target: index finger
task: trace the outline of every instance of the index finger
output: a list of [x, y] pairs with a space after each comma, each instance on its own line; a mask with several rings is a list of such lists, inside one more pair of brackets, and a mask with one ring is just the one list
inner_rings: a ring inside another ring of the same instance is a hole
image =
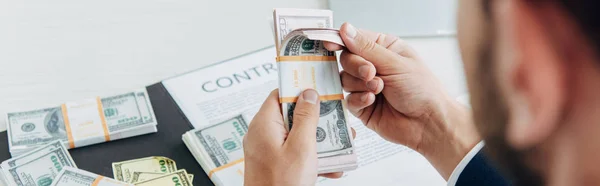
[[326, 49], [330, 51], [336, 51], [343, 50], [344, 47], [338, 44], [326, 41], [324, 41], [323, 44]]

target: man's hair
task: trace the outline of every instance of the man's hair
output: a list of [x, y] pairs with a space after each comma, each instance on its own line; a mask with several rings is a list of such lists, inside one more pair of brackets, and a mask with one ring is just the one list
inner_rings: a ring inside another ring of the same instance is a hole
[[[472, 100], [476, 101], [472, 103], [474, 115], [479, 132], [484, 138], [486, 142], [485, 150], [488, 155], [506, 176], [510, 178], [513, 184], [518, 185], [536, 186], [546, 184], [539, 173], [526, 165], [525, 156], [531, 149], [518, 151], [513, 148], [506, 142], [505, 135], [506, 127], [508, 116], [508, 110], [503, 98], [499, 93], [497, 82], [496, 83], [492, 62], [494, 58], [491, 46], [495, 41], [495, 35], [496, 26], [493, 22], [491, 12], [492, 0], [483, 0], [482, 5], [484, 14], [487, 24], [484, 25], [487, 36], [483, 50], [479, 55], [479, 65], [476, 77], [479, 78], [479, 85], [472, 96]], [[597, 57], [600, 57], [600, 8], [597, 0], [522, 0], [533, 5], [544, 3], [557, 3], [558, 7], [563, 8], [566, 13], [576, 22], [576, 26], [583, 32], [585, 39], [589, 40], [595, 52]]]
[[[596, 0], [524, 0], [532, 4], [543, 3], [559, 3], [562, 8], [576, 21], [577, 25], [582, 31], [585, 37], [591, 41], [592, 46], [598, 55], [600, 55], [600, 1]], [[493, 0], [483, 0], [483, 6], [486, 16], [490, 17], [491, 1]]]
[[[600, 2], [597, 0], [558, 0], [567, 13], [569, 13], [577, 23], [577, 24], [585, 35], [591, 42], [596, 52], [597, 56], [600, 54]], [[542, 2], [544, 1], [538, 0], [530, 0], [533, 2]]]

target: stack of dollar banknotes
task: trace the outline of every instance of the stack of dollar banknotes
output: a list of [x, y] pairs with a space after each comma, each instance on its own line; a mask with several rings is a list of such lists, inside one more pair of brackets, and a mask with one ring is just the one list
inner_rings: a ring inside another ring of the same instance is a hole
[[57, 140], [21, 155], [2, 162], [0, 178], [3, 185], [16, 186], [135, 186], [160, 186], [171, 185], [192, 186], [193, 175], [188, 173], [184, 170], [178, 170], [175, 161], [165, 157], [150, 157], [120, 162], [113, 163], [113, 170], [115, 179], [104, 177], [78, 168], [61, 140]]
[[277, 58], [279, 81], [279, 94], [284, 120], [284, 125], [289, 132], [293, 127], [293, 115], [296, 101], [301, 92], [307, 89], [314, 89], [320, 94], [320, 117], [316, 132], [318, 163], [318, 173], [324, 173], [338, 172], [356, 169], [358, 165], [351, 129], [348, 122], [348, 115], [339, 73], [338, 63], [336, 53], [327, 50], [324, 46], [325, 41], [334, 43], [344, 46], [338, 30], [333, 30], [333, 13], [328, 10], [282, 9], [275, 9], [274, 14], [274, 30], [277, 49]]
[[14, 186], [89, 186], [94, 184], [99, 185], [129, 185], [121, 182], [78, 169], [67, 150], [61, 141], [54, 141], [43, 146], [23, 154], [5, 161], [1, 163], [2, 173], [2, 181], [5, 185]]
[[246, 133], [248, 129], [248, 125], [241, 115], [226, 121], [207, 127], [186, 132], [182, 137], [185, 144], [211, 180], [216, 185], [239, 186], [243, 185], [243, 173], [244, 169], [243, 158], [243, 148], [242, 150], [243, 137]]
[[7, 119], [8, 141], [10, 153], [13, 157], [17, 156], [54, 141], [61, 140], [69, 149], [79, 147], [120, 139], [151, 133], [157, 132], [157, 122], [147, 93], [145, 89], [142, 89], [109, 97], [100, 97], [72, 102], [52, 107], [25, 111], [7, 113]]
[[[347, 111], [340, 79], [337, 59], [334, 52], [327, 51], [323, 45], [323, 40], [344, 46], [338, 31], [333, 29], [333, 13], [328, 10], [288, 9], [274, 9], [274, 32], [277, 49], [277, 56], [279, 75], [279, 89], [285, 126], [288, 131], [293, 127], [293, 114], [295, 102], [302, 91], [310, 88], [318, 91], [321, 96], [320, 117], [317, 130], [318, 173], [325, 173], [346, 171], [356, 169], [358, 165], [351, 129], [348, 125]], [[243, 157], [242, 140], [248, 129], [248, 124], [242, 115], [210, 126], [189, 131], [182, 136], [184, 142], [192, 154], [215, 185], [223, 185], [232, 186], [243, 185], [244, 161]]]

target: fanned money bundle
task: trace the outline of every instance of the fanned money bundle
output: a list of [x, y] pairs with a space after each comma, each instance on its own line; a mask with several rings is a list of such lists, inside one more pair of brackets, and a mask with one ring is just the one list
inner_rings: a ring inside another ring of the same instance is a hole
[[185, 133], [182, 137], [184, 142], [197, 161], [214, 184], [218, 186], [234, 186], [243, 185], [244, 163], [242, 143], [243, 143], [243, 136], [247, 133], [248, 125], [241, 115], [230, 119], [204, 128], [191, 130]]
[[145, 134], [157, 132], [156, 124], [156, 119], [146, 90], [143, 89], [114, 96], [99, 98], [101, 97], [74, 102], [69, 102], [56, 107], [46, 108], [20, 112], [12, 112], [7, 114], [7, 123], [9, 146], [10, 152], [13, 157], [29, 151], [43, 145], [56, 140], [61, 140], [69, 148], [73, 148]]
[[347, 119], [347, 111], [340, 79], [336, 54], [324, 48], [323, 41], [327, 41], [344, 45], [339, 35], [339, 31], [331, 29], [333, 20], [332, 11], [326, 10], [280, 9], [276, 9], [274, 13], [276, 42], [278, 48], [277, 59], [279, 75], [279, 92], [285, 124], [288, 131], [293, 127], [293, 115], [296, 101], [301, 92], [307, 89], [314, 89], [320, 94], [320, 118], [317, 127], [317, 151], [319, 159], [318, 173], [324, 173], [337, 172], [357, 169], [357, 157], [355, 153], [353, 141]]
[[71, 167], [65, 167], [56, 177], [50, 186], [133, 186], [133, 185], [102, 176], [86, 171]]
[[166, 157], [156, 156], [143, 158], [113, 163], [112, 165], [114, 177], [116, 180], [137, 185], [152, 185], [156, 186], [171, 185], [191, 186], [194, 176], [193, 174], [189, 174], [184, 170], [177, 170], [177, 166], [175, 161]]
[[57, 140], [21, 155], [2, 162], [1, 166], [2, 170], [2, 179], [8, 186], [49, 186], [60, 172], [67, 167], [71, 167], [76, 168], [76, 165], [62, 142]]

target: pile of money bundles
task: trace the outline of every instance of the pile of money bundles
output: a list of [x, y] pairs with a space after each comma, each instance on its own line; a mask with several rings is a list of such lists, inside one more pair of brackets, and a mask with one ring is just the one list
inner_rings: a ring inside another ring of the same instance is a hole
[[194, 174], [188, 174], [186, 170], [182, 169], [177, 170], [177, 165], [175, 161], [166, 157], [156, 156], [142, 158], [119, 162], [115, 162], [112, 164], [113, 172], [115, 180], [135, 185], [152, 186], [174, 185], [191, 186], [194, 178]]
[[243, 136], [247, 133], [248, 125], [241, 115], [230, 119], [204, 128], [192, 130], [185, 133], [182, 137], [185, 144], [211, 180], [216, 186], [227, 185], [243, 185], [244, 162], [242, 144], [243, 146]]
[[276, 38], [278, 71], [279, 71], [279, 92], [285, 126], [288, 131], [293, 127], [293, 115], [296, 101], [301, 92], [307, 89], [314, 89], [320, 94], [320, 118], [317, 127], [317, 150], [319, 161], [318, 173], [338, 172], [356, 169], [358, 165], [351, 129], [348, 125], [347, 111], [340, 79], [337, 59], [335, 53], [324, 48], [323, 41], [331, 42], [344, 45], [339, 35], [339, 31], [331, 29], [333, 20], [331, 11], [325, 10], [281, 9], [275, 9], [274, 14], [274, 26]]
[[78, 169], [64, 144], [59, 140], [57, 140], [18, 156], [2, 162], [1, 167], [1, 172], [0, 177], [3, 185], [14, 186], [134, 186], [132, 185], [86, 171]]
[[157, 132], [157, 122], [147, 93], [145, 89], [141, 89], [123, 94], [107, 97], [101, 97], [74, 102], [69, 102], [58, 106], [33, 110], [7, 113], [7, 125], [9, 149], [13, 157], [17, 156], [49, 143], [53, 141], [60, 140], [69, 148], [73, 148], [145, 134]]
[[1, 166], [2, 170], [2, 180], [6, 185], [25, 186], [50, 185], [60, 171], [61, 171], [66, 167], [72, 167], [76, 168], [76, 165], [61, 141], [53, 141], [44, 146], [40, 147], [29, 152], [2, 162]]

